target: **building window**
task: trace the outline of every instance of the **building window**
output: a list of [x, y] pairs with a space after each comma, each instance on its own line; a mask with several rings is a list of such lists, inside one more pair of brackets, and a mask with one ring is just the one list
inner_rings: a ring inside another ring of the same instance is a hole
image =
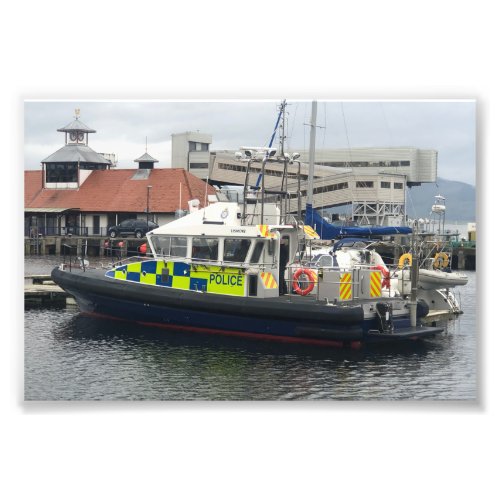
[[[332, 184], [324, 186], [320, 186], [313, 189], [313, 194], [319, 194], [339, 190], [346, 189], [349, 187], [348, 182], [342, 182], [340, 183]], [[291, 193], [290, 196], [291, 199], [297, 199], [297, 193]], [[307, 194], [307, 190], [301, 190], [301, 195], [305, 197]]]
[[188, 141], [188, 147], [190, 152], [197, 151], [206, 151], [210, 150], [208, 148], [209, 144], [207, 143], [203, 143], [191, 141]]
[[[249, 173], [254, 173], [259, 174], [263, 171], [261, 167], [249, 167], [245, 164], [236, 164], [220, 163], [216, 163], [218, 169], [228, 170], [242, 172], [246, 172], [247, 168], [248, 168]], [[283, 171], [266, 168], [265, 173], [266, 176], [270, 176], [283, 177]], [[298, 178], [298, 174], [291, 172], [289, 174], [289, 178]], [[301, 180], [308, 180], [308, 175], [301, 174], [300, 177]], [[314, 176], [315, 180], [319, 176]]]
[[394, 189], [403, 189], [403, 183], [396, 183], [395, 181], [394, 185]]
[[[339, 183], [323, 186], [317, 187], [313, 189], [313, 194], [323, 193], [343, 189], [347, 189], [348, 187], [348, 183], [346, 182], [341, 182], [343, 183]], [[306, 194], [306, 191], [302, 192]]]
[[71, 164], [46, 164], [46, 183], [69, 182], [78, 182], [78, 169], [77, 165]]
[[92, 234], [97, 235], [101, 234], [100, 233], [100, 216], [98, 215], [94, 215], [93, 218]]
[[356, 188], [373, 188], [374, 186], [374, 182], [372, 181], [357, 181], [356, 184]]
[[189, 167], [191, 168], [189, 169], [197, 169], [208, 168], [208, 163], [190, 163]]
[[385, 188], [390, 189], [391, 185], [391, 183], [390, 182], [382, 181], [381, 182], [381, 188]]
[[390, 161], [379, 161], [373, 160], [371, 161], [318, 161], [317, 164], [334, 167], [352, 168], [373, 167], [389, 167], [410, 166], [410, 160]]

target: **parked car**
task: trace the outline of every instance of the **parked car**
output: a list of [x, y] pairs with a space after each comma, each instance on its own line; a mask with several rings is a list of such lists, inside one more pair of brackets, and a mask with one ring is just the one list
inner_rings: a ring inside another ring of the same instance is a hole
[[158, 224], [151, 221], [147, 221], [142, 219], [128, 219], [115, 226], [110, 226], [108, 230], [108, 235], [112, 238], [119, 236], [133, 235], [137, 238], [141, 238], [148, 232], [159, 227]]

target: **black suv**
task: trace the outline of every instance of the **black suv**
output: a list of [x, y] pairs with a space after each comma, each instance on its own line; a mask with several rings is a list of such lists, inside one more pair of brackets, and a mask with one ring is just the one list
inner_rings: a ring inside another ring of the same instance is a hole
[[137, 238], [141, 238], [148, 232], [159, 227], [158, 224], [151, 221], [147, 221], [142, 219], [128, 219], [115, 226], [110, 226], [108, 230], [108, 235], [112, 238], [119, 236], [133, 235]]

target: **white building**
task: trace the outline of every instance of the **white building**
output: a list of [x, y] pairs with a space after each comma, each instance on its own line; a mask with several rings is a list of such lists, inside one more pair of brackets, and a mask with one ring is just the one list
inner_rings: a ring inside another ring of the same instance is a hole
[[[396, 225], [404, 220], [406, 213], [406, 186], [417, 186], [423, 183], [434, 183], [437, 178], [437, 151], [406, 147], [389, 148], [371, 148], [325, 149], [316, 151], [313, 199], [314, 207], [320, 209], [342, 207], [353, 220], [361, 224]], [[211, 185], [244, 185], [246, 171], [249, 166], [250, 183], [255, 182], [261, 171], [262, 163], [241, 161], [235, 157], [235, 151], [220, 151], [210, 152], [211, 135], [197, 132], [172, 133], [172, 167], [185, 169], [199, 178], [208, 179]], [[286, 190], [290, 193], [290, 210], [296, 211], [305, 209], [309, 151], [298, 151], [300, 155], [299, 161], [289, 164]], [[284, 164], [278, 161], [268, 161], [265, 171], [265, 188], [283, 190], [282, 180]]]
[[183, 168], [199, 178], [207, 179], [208, 174], [210, 154], [209, 147], [212, 142], [212, 136], [208, 134], [204, 134], [197, 132], [183, 132], [185, 133], [172, 134], [172, 168]]
[[[409, 147], [394, 147], [392, 148], [362, 148], [340, 149], [324, 149], [315, 151], [315, 163], [327, 166], [349, 168], [358, 173], [393, 173], [402, 174], [406, 176], [408, 186], [418, 185], [422, 183], [435, 183], [437, 176], [437, 150], [425, 150]], [[309, 158], [309, 151], [299, 151], [301, 155], [301, 160], [307, 163]]]
[[[317, 150], [314, 174], [313, 204], [316, 209], [349, 206], [351, 219], [361, 224], [394, 225], [402, 223], [406, 214], [406, 186], [418, 185], [423, 182], [435, 182], [437, 175], [437, 152], [433, 150], [421, 150], [414, 148], [359, 148], [347, 150]], [[235, 158], [235, 151], [218, 151], [211, 154], [209, 179], [212, 185], [244, 185], [247, 166], [250, 174], [249, 183], [254, 184], [262, 169], [262, 163], [241, 161]], [[290, 207], [291, 211], [305, 210], [306, 193], [308, 174], [308, 151], [302, 151], [299, 160], [288, 165], [288, 179], [285, 190], [289, 192], [291, 200]], [[269, 161], [265, 169], [265, 185], [267, 189], [282, 189], [283, 162]]]

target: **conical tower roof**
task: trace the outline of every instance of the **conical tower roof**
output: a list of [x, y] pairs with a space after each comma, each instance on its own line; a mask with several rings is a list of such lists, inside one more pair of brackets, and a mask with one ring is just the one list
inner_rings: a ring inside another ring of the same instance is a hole
[[77, 118], [74, 121], [62, 128], [56, 130], [60, 132], [65, 132], [80, 131], [88, 133], [94, 133], [97, 131], [93, 129], [92, 129], [86, 125]]
[[81, 144], [68, 144], [63, 147], [42, 161], [42, 163], [75, 163], [79, 162], [86, 163], [103, 164], [108, 165], [112, 163], [100, 154], [95, 152], [88, 146]]
[[155, 159], [146, 152], [139, 158], [134, 160], [134, 162], [157, 162], [159, 161]]

